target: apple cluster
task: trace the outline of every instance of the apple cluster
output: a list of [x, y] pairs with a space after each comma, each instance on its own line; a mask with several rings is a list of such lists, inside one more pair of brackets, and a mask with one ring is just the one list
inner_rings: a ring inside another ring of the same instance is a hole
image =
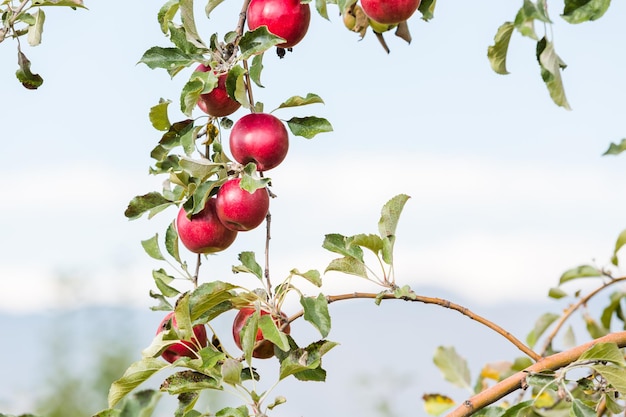
[[[239, 232], [252, 230], [262, 224], [269, 210], [270, 195], [266, 186], [250, 192], [243, 188], [236, 169], [235, 174], [220, 185], [216, 194], [208, 197], [202, 210], [192, 216], [181, 206], [176, 219], [176, 228], [180, 240], [189, 251], [199, 254], [209, 254], [225, 250], [234, 242]], [[229, 147], [233, 160], [243, 166], [254, 163], [258, 172], [262, 173], [278, 166], [286, 157], [289, 147], [288, 131], [281, 120], [269, 113], [256, 112], [248, 114], [238, 119], [232, 127], [229, 139]], [[303, 39], [308, 29], [311, 15], [309, 4], [294, 0], [251, 0], [247, 14], [247, 23], [250, 30], [265, 26], [269, 32], [285, 40], [276, 47], [291, 48]], [[212, 90], [199, 96], [197, 103], [199, 109], [213, 118], [226, 117], [237, 111], [242, 105], [229, 95], [227, 89], [228, 73], [201, 63], [195, 68], [195, 72], [212, 72], [217, 78], [217, 83]], [[207, 345], [206, 331], [203, 325], [194, 327], [195, 340], [171, 345], [161, 356], [170, 363], [182, 356], [193, 356], [198, 349]], [[245, 323], [256, 310], [252, 307], [241, 309], [233, 322], [233, 337], [237, 346], [241, 348], [240, 333]], [[268, 358], [274, 355], [273, 344], [263, 338], [260, 328], [256, 336], [258, 343], [253, 352], [253, 357]], [[157, 332], [163, 331], [169, 322], [176, 328], [175, 318], [171, 312], [163, 320]], [[286, 321], [286, 315], [276, 319], [277, 325]], [[288, 323], [282, 331], [289, 333]], [[271, 314], [262, 309], [260, 315]]]

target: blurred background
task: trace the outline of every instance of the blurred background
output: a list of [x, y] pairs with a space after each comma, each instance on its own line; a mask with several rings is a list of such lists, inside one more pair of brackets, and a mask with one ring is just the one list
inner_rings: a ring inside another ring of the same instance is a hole
[[[291, 268], [323, 270], [333, 257], [320, 247], [326, 233], [376, 233], [381, 206], [392, 196], [402, 192], [411, 196], [401, 217], [396, 246], [396, 277], [399, 284], [408, 284], [419, 294], [441, 297], [469, 307], [523, 338], [543, 311], [559, 312], [565, 304], [547, 300], [546, 294], [565, 270], [584, 263], [607, 264], [624, 221], [626, 165], [620, 157], [601, 157], [610, 144], [624, 137], [624, 53], [617, 47], [626, 41], [622, 18], [626, 5], [615, 2], [600, 21], [573, 26], [561, 21], [556, 3], [551, 10], [555, 48], [568, 66], [563, 75], [571, 112], [552, 104], [535, 64], [535, 43], [514, 33], [510, 48], [507, 77], [492, 73], [485, 53], [501, 23], [513, 19], [520, 5], [490, 0], [482, 3], [438, 3], [434, 21], [422, 22], [417, 15], [410, 20], [411, 45], [387, 33], [388, 55], [370, 31], [363, 40], [343, 27], [336, 8], [329, 6], [330, 22], [313, 13], [309, 35], [282, 60], [270, 53], [264, 57], [263, 88], [254, 93], [269, 111], [293, 95], [319, 94], [327, 104], [276, 111], [276, 116], [316, 115], [330, 119], [335, 131], [309, 140], [293, 136], [287, 159], [269, 175], [273, 181], [271, 268], [275, 277], [287, 276]], [[139, 241], [164, 233], [176, 210], [168, 210], [151, 219], [128, 220], [122, 215], [131, 197], [160, 189], [163, 178], [149, 176], [150, 152], [161, 136], [149, 124], [148, 111], [161, 98], [171, 99], [170, 120], [183, 119], [177, 108], [179, 92], [192, 70], [171, 79], [164, 71], [153, 71], [138, 62], [146, 48], [168, 45], [156, 21], [160, 2], [87, 2], [88, 11], [49, 7], [41, 46], [23, 50], [46, 82], [38, 91], [27, 91], [13, 78], [17, 65], [15, 43], [7, 39], [0, 46], [0, 111], [4, 192], [0, 203], [0, 323], [0, 412], [11, 414], [34, 412], [48, 416], [88, 416], [106, 407], [107, 388], [151, 341], [163, 314], [151, 311], [152, 270], [166, 266], [146, 256]], [[324, 360], [329, 379], [324, 385], [287, 380], [275, 390], [289, 401], [274, 411], [275, 416], [310, 416], [325, 412], [381, 416], [425, 415], [420, 398], [426, 392], [446, 392], [460, 402], [469, 394], [446, 384], [430, 359], [438, 345], [453, 345], [470, 362], [474, 378], [486, 361], [509, 360], [519, 355], [508, 343], [457, 313], [434, 306], [389, 302], [377, 307], [370, 300], [332, 304], [333, 329], [329, 338], [340, 343]], [[230, 271], [242, 250], [264, 251], [264, 230], [242, 233], [230, 249], [205, 261], [201, 280], [235, 280], [253, 288], [257, 283]], [[197, 5], [198, 28], [205, 39], [234, 28], [240, 4], [226, 1], [205, 20], [202, 3]], [[357, 278], [326, 274], [323, 290], [327, 294], [379, 290]], [[294, 336], [306, 340], [316, 335], [305, 322], [294, 328]], [[232, 317], [225, 314], [214, 327], [228, 334]], [[157, 413], [172, 415], [176, 405], [165, 400]], [[208, 404], [229, 400], [222, 396], [202, 399]], [[303, 284], [303, 290], [313, 295], [320, 290]], [[274, 362], [261, 364], [272, 375]], [[145, 387], [158, 387], [158, 377]]]

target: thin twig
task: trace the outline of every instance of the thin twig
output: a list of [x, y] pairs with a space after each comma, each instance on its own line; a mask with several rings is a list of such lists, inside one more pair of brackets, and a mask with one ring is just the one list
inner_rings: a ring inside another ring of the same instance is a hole
[[269, 300], [273, 299], [272, 298], [272, 294], [270, 274], [269, 261], [269, 255], [271, 235], [271, 214], [268, 210], [266, 217], [266, 233], [265, 256], [265, 267], [264, 274], [266, 282], [266, 286]]
[[[474, 313], [467, 308], [444, 299], [422, 296], [413, 293], [409, 296], [397, 297], [393, 294], [385, 294], [381, 295], [373, 293], [367, 293], [355, 292], [346, 294], [330, 296], [325, 297], [329, 303], [351, 299], [360, 299], [364, 298], [371, 299], [391, 299], [420, 302], [427, 304], [434, 304], [457, 311], [473, 320], [478, 322], [493, 330], [508, 340], [522, 352], [536, 362], [543, 358], [527, 346], [513, 335], [496, 324], [479, 315]], [[302, 310], [301, 312], [289, 318], [289, 323], [304, 314]]]
[[546, 353], [552, 342], [564, 324], [572, 314], [582, 306], [587, 304], [590, 299], [606, 288], [618, 282], [626, 281], [626, 277], [622, 277], [613, 279], [610, 281], [597, 288], [584, 297], [579, 299], [575, 304], [573, 304], [564, 312], [551, 332], [547, 337], [543, 346], [539, 353], [543, 356]]

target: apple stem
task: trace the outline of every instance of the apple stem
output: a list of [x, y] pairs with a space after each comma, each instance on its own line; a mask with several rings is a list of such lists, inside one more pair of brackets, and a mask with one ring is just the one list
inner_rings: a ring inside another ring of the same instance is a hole
[[198, 286], [198, 282], [199, 272], [201, 264], [201, 254], [198, 254], [197, 257], [196, 267], [195, 272], [192, 278], [192, 280], [194, 288], [197, 288]]
[[245, 78], [245, 82], [246, 90], [248, 95], [248, 99], [250, 104], [250, 108], [251, 112], [255, 113], [255, 107], [253, 95], [251, 85], [251, 83], [249, 71], [247, 60], [243, 60], [243, 66], [245, 70], [244, 76]]
[[266, 217], [266, 234], [265, 255], [264, 253], [265, 259], [265, 264], [264, 275], [266, 282], [266, 288], [269, 300], [273, 298], [271, 286], [270, 274], [269, 263], [269, 255], [271, 235], [271, 214], [268, 210]]

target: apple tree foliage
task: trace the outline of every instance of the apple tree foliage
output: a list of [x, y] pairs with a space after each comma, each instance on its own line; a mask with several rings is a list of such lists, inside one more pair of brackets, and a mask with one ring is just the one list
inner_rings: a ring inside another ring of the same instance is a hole
[[[618, 235], [609, 265], [586, 264], [564, 272], [548, 296], [557, 299], [569, 298], [571, 302], [566, 311], [542, 313], [524, 340], [517, 338], [493, 322], [451, 301], [417, 294], [394, 275], [394, 245], [401, 212], [411, 197], [397, 194], [383, 205], [376, 231], [349, 236], [339, 233], [326, 234], [322, 247], [337, 256], [323, 271], [292, 269], [283, 280], [277, 282], [268, 265], [270, 215], [266, 222], [265, 254], [260, 255], [250, 251], [239, 253], [232, 272], [257, 277], [259, 288], [250, 290], [230, 281], [204, 279], [202, 266], [210, 260], [198, 253], [195, 266], [184, 260], [174, 219], [165, 230], [141, 242], [146, 254], [164, 266], [151, 271], [156, 289], [149, 292], [155, 303], [154, 310], [174, 313], [177, 325], [158, 333], [135, 363], [109, 388], [109, 408], [98, 413], [97, 417], [149, 415], [163, 393], [178, 397], [176, 416], [266, 416], [287, 399], [274, 392], [280, 385], [258, 392], [255, 350], [259, 331], [273, 344], [279, 382], [287, 378], [321, 382], [327, 377], [322, 358], [338, 344], [327, 338], [331, 329], [330, 303], [364, 297], [377, 304], [397, 300], [433, 304], [456, 311], [498, 333], [519, 349], [520, 355], [509, 362], [487, 363], [478, 375], [471, 376], [467, 362], [454, 347], [441, 346], [434, 354], [434, 362], [448, 382], [472, 393], [468, 399], [453, 399], [442, 393], [424, 393], [423, 400], [426, 411], [432, 415], [465, 416], [591, 416], [624, 414], [626, 393], [626, 291], [618, 288], [626, 279], [620, 272], [620, 251], [626, 244], [626, 230]], [[149, 173], [164, 177], [163, 188], [132, 198], [124, 214], [130, 219], [151, 218], [172, 206], [183, 207], [189, 216], [199, 213], [230, 177], [241, 177], [241, 187], [250, 192], [271, 185], [271, 180], [251, 162], [244, 165], [231, 161], [221, 141], [236, 121], [226, 117], [192, 117], [200, 96], [218, 87], [218, 73], [192, 71], [177, 99], [162, 99], [149, 110], [149, 121], [159, 134], [150, 155], [154, 162]], [[202, 40], [197, 27], [210, 25], [208, 18], [216, 7], [228, 7], [224, 0], [208, 0], [203, 17], [194, 16], [194, 0], [169, 0], [156, 11], [159, 26], [171, 43], [166, 46], [155, 46], [144, 52], [139, 61], [152, 69], [166, 70], [171, 77], [182, 76], [183, 70], [205, 64], [227, 75], [225, 90], [249, 112], [280, 114], [292, 135], [308, 139], [333, 130], [330, 121], [318, 116], [289, 117], [290, 108], [325, 103], [316, 93], [287, 96], [271, 111], [254, 99], [253, 89], [260, 88], [265, 53], [289, 53], [279, 46], [284, 40], [263, 26], [246, 31], [245, 18], [250, 0], [244, 0], [233, 8], [233, 31]], [[494, 42], [487, 49], [488, 62], [496, 73], [507, 74], [507, 57], [511, 36], [518, 35], [535, 42], [538, 71], [555, 105], [569, 109], [561, 74], [566, 66], [551, 40], [548, 0], [523, 0], [521, 8], [495, 30]], [[17, 78], [27, 88], [36, 89], [44, 80], [32, 72], [19, 40], [25, 36], [31, 46], [40, 43], [47, 6], [84, 7], [81, 0], [37, 0], [17, 2], [6, 0], [0, 4], [1, 17], [0, 40], [16, 39], [18, 52]], [[411, 39], [406, 22], [385, 26], [369, 20], [355, 0], [316, 0], [309, 3], [326, 20], [330, 8], [337, 8], [347, 29], [361, 36], [371, 30], [388, 52], [384, 36], [390, 31], [408, 43]], [[324, 273], [330, 271], [350, 274], [380, 285], [379, 293], [354, 292], [336, 295], [302, 293], [298, 283], [305, 281], [321, 288]], [[209, 324], [222, 313], [251, 306], [257, 310], [240, 332], [243, 353], [226, 351], [220, 340], [231, 335], [217, 334]], [[563, 0], [559, 17], [574, 25], [601, 18], [610, 6], [610, 0]], [[192, 342], [194, 326], [207, 325], [212, 342], [169, 364], [160, 357], [164, 350], [180, 341]], [[243, 403], [216, 410], [194, 410], [200, 394], [204, 390], [236, 392]], [[312, 326], [319, 335], [318, 340], [303, 343], [290, 335], [285, 325], [300, 325], [300, 319]], [[261, 311], [280, 317], [286, 297], [298, 297], [301, 307], [282, 324]], [[609, 293], [600, 317], [593, 317], [586, 308], [590, 299]], [[425, 21], [434, 18], [436, 0], [421, 0], [417, 14]], [[596, 282], [594, 290], [567, 292], [563, 284], [582, 280]], [[576, 334], [570, 320], [577, 314], [583, 319], [587, 334]], [[143, 388], [141, 384], [158, 374], [163, 379], [159, 390]], [[616, 155], [626, 150], [626, 141], [611, 144], [605, 155]], [[176, 288], [181, 279], [193, 283], [190, 292]], [[566, 349], [556, 349], [557, 339]]]

